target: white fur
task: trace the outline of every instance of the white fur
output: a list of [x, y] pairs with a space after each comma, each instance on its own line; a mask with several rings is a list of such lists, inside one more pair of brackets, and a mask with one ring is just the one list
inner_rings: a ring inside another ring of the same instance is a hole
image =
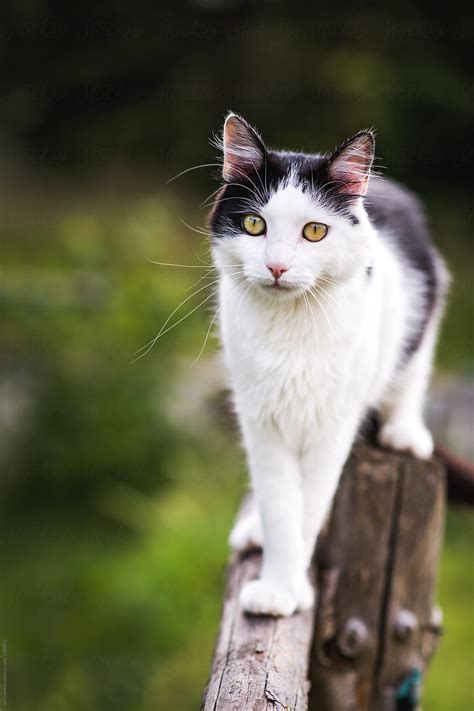
[[[379, 438], [387, 445], [410, 450], [420, 457], [430, 457], [433, 443], [422, 421], [422, 403], [428, 380], [439, 314], [434, 314], [422, 344], [405, 369], [397, 375], [403, 339], [423, 284], [416, 271], [404, 268], [390, 243], [381, 239], [370, 223], [360, 200], [354, 211], [360, 222], [355, 226], [317, 202], [291, 179], [280, 187], [259, 211], [267, 223], [267, 235], [256, 237], [244, 234], [215, 241], [214, 258], [220, 272], [220, 328], [226, 362], [242, 432], [258, 508], [230, 534], [232, 546], [242, 549], [263, 541], [264, 554], [260, 580], [249, 583], [242, 589], [241, 602], [247, 612], [288, 615], [313, 603], [307, 573], [317, 536], [323, 523], [362, 418], [369, 406], [377, 406], [386, 420]], [[329, 225], [328, 235], [319, 243], [310, 243], [302, 238], [302, 227], [312, 220]], [[281, 288], [277, 289], [266, 264], [275, 262], [287, 268], [280, 280]], [[372, 264], [373, 274], [368, 278], [365, 267]]]

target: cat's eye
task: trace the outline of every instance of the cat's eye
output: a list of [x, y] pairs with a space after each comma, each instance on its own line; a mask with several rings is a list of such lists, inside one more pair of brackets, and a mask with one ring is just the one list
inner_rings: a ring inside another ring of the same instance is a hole
[[249, 234], [254, 236], [258, 236], [264, 234], [266, 230], [266, 224], [263, 218], [256, 214], [248, 214], [243, 217], [242, 222], [242, 226], [245, 231]]
[[310, 222], [305, 225], [303, 229], [303, 237], [309, 241], [313, 242], [317, 242], [323, 239], [326, 235], [328, 231], [328, 228], [325, 224], [317, 222]]

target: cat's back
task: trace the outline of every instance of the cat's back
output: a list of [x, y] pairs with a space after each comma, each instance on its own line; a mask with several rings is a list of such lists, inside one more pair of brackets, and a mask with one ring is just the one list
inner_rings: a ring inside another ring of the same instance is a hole
[[393, 180], [373, 176], [370, 182], [365, 204], [370, 220], [378, 230], [382, 238], [387, 238], [399, 249], [400, 255], [409, 265], [426, 273], [434, 275], [436, 254], [432, 246], [431, 239], [427, 224], [425, 211], [420, 200], [413, 192]]
[[412, 306], [415, 312], [411, 314], [411, 321], [416, 322], [410, 326], [411, 335], [405, 349], [406, 356], [412, 354], [419, 346], [424, 330], [437, 303], [442, 300], [449, 278], [443, 260], [433, 245], [428, 227], [425, 210], [419, 198], [409, 189], [392, 180], [375, 176], [371, 179], [365, 202], [365, 206], [371, 222], [376, 228], [381, 239], [386, 243], [408, 277], [406, 281], [408, 292], [412, 291]]

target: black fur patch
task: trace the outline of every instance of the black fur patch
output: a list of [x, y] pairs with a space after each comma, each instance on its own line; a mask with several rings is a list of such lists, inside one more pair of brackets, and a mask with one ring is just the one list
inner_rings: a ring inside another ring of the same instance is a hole
[[418, 314], [418, 327], [405, 344], [403, 355], [404, 362], [418, 349], [428, 322], [442, 290], [443, 285], [439, 283], [438, 255], [432, 245], [423, 208], [419, 200], [412, 192], [392, 181], [372, 176], [365, 202], [365, 206], [372, 223], [380, 232], [381, 238], [388, 238], [395, 244], [402, 260], [420, 273], [424, 284], [423, 297], [423, 307]]
[[358, 224], [358, 219], [350, 210], [355, 196], [341, 193], [330, 179], [328, 175], [329, 156], [325, 155], [270, 151], [266, 150], [264, 165], [257, 171], [253, 171], [249, 176], [234, 183], [226, 183], [219, 194], [210, 216], [210, 225], [215, 239], [231, 235], [233, 228], [239, 234], [242, 214], [249, 211], [249, 198], [266, 203], [281, 183], [288, 179], [291, 172], [297, 175], [303, 190], [319, 195], [329, 207], [347, 219], [353, 224]]

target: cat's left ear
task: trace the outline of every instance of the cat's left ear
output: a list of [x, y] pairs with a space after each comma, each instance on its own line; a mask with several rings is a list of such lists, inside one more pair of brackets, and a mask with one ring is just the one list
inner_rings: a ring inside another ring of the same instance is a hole
[[236, 181], [244, 179], [263, 165], [265, 158], [265, 147], [262, 140], [255, 130], [243, 119], [235, 114], [231, 113], [226, 118], [223, 131], [223, 151], [224, 155], [223, 170], [223, 176], [226, 181]]
[[367, 191], [370, 173], [374, 158], [375, 140], [373, 132], [368, 130], [364, 130], [359, 132], [340, 146], [329, 159], [328, 171], [329, 179], [336, 184], [338, 193], [356, 197], [364, 196]]

